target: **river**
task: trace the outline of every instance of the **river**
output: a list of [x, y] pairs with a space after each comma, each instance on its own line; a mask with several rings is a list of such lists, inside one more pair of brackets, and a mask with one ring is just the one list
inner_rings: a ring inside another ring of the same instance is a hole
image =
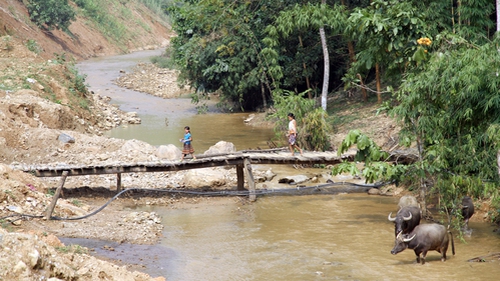
[[[214, 204], [197, 204], [187, 208], [179, 209], [157, 206], [130, 207], [130, 211], [153, 211], [159, 214], [165, 227], [160, 244], [151, 246], [123, 244], [115, 244], [108, 241], [93, 241], [82, 239], [63, 239], [64, 243], [75, 243], [95, 249], [95, 255], [121, 260], [124, 264], [140, 264], [141, 270], [153, 276], [163, 276], [170, 280], [396, 280], [498, 280], [500, 273], [500, 260], [475, 263], [466, 260], [476, 257], [500, 252], [500, 237], [489, 223], [473, 221], [469, 223], [473, 233], [462, 241], [455, 236], [456, 256], [448, 248], [448, 261], [440, 262], [440, 254], [434, 251], [428, 253], [426, 265], [416, 264], [413, 250], [407, 250], [396, 255], [389, 254], [394, 242], [394, 225], [387, 220], [388, 213], [397, 211], [397, 198], [362, 194], [323, 195], [258, 197], [257, 202], [249, 203], [237, 198], [221, 198]], [[241, 121], [246, 115], [213, 113], [208, 115], [196, 115], [188, 99], [165, 100], [114, 86], [110, 81], [116, 78], [120, 70], [128, 70], [139, 61], [143, 60], [159, 51], [149, 51], [120, 56], [95, 59], [78, 64], [80, 71], [87, 75], [87, 81], [93, 91], [110, 96], [123, 110], [136, 111], [143, 120], [143, 124], [110, 133], [113, 137], [141, 139], [155, 145], [168, 143], [170, 135], [178, 142], [184, 125], [191, 125], [195, 139], [194, 146], [203, 151], [218, 140], [233, 141], [238, 149], [265, 145], [269, 132], [260, 135], [245, 127]], [[170, 119], [172, 129], [160, 125], [165, 117]], [[116, 248], [113, 252], [102, 250], [103, 244]], [[171, 110], [177, 107], [181, 110]]]
[[[202, 153], [221, 140], [233, 143], [238, 151], [251, 148], [268, 148], [267, 142], [274, 137], [273, 129], [256, 127], [245, 124], [244, 120], [252, 113], [219, 113], [213, 100], [207, 102], [209, 113], [205, 114], [198, 114], [195, 105], [191, 103], [190, 97], [185, 96], [173, 99], [165, 99], [119, 87], [112, 82], [121, 75], [120, 71], [131, 72], [134, 66], [140, 62], [148, 62], [150, 57], [161, 54], [161, 50], [152, 50], [131, 53], [131, 54], [107, 57], [97, 57], [77, 64], [78, 71], [87, 76], [86, 81], [90, 90], [98, 94], [111, 97], [111, 103], [118, 105], [122, 110], [137, 112], [143, 123], [139, 125], [130, 125], [120, 126], [108, 132], [106, 136], [124, 139], [138, 139], [154, 145], [174, 144], [180, 147], [179, 139], [184, 135], [184, 126], [190, 126], [193, 139], [193, 145], [197, 154]], [[164, 121], [168, 119], [168, 127]]]

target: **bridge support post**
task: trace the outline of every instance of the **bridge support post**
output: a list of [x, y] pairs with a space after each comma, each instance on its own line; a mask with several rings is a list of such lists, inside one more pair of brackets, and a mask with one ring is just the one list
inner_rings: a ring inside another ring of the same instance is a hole
[[237, 190], [240, 191], [241, 191], [245, 190], [244, 185], [244, 170], [243, 172], [244, 165], [242, 164], [238, 164], [237, 166], [236, 164], [237, 182]]
[[63, 171], [62, 174], [59, 186], [58, 186], [54, 195], [51, 203], [48, 208], [46, 212], [45, 217], [46, 220], [50, 220], [50, 218], [55, 207], [57, 201], [59, 197], [64, 184], [68, 174], [68, 171]]
[[118, 193], [121, 192], [121, 173], [117, 173], [117, 191]]
[[255, 185], [255, 184], [252, 172], [251, 164], [248, 158], [246, 158], [245, 157], [244, 162], [245, 169], [244, 169], [246, 176], [249, 189], [249, 199], [250, 201], [254, 201], [256, 200]]

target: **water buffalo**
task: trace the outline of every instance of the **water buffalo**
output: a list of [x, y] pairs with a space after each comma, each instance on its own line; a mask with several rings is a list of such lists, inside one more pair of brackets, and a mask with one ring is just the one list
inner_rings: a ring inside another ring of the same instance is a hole
[[423, 224], [416, 226], [414, 230], [408, 234], [398, 234], [395, 241], [395, 245], [391, 252], [394, 255], [408, 248], [413, 249], [417, 257], [417, 263], [425, 264], [425, 258], [428, 251], [435, 250], [441, 254], [441, 261], [446, 261], [446, 252], [448, 248], [449, 242], [448, 234], [450, 234], [452, 245], [452, 252], [455, 256], [454, 241], [451, 232], [447, 231], [446, 227], [440, 224], [433, 223], [431, 224]]
[[395, 237], [400, 233], [405, 234], [409, 233], [420, 223], [421, 215], [421, 211], [419, 207], [415, 206], [406, 206], [399, 210], [394, 218], [391, 217], [392, 211], [388, 216], [388, 220], [395, 223]]
[[464, 220], [465, 225], [465, 229], [468, 229], [468, 222], [474, 213], [474, 206], [472, 198], [468, 196], [464, 196], [462, 200], [462, 204], [461, 211], [462, 217]]

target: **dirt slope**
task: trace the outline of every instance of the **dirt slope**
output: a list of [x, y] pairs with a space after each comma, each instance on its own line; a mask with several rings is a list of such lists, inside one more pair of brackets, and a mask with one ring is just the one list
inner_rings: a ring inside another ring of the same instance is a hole
[[[124, 53], [136, 50], [159, 48], [168, 44], [172, 34], [168, 24], [156, 16], [136, 1], [127, 1], [123, 8], [130, 9], [133, 18], [123, 19], [129, 31], [134, 34], [129, 41], [125, 42], [120, 46], [104, 37], [87, 19], [77, 17], [76, 21], [72, 22], [69, 28], [72, 36], [59, 30], [45, 31], [39, 29], [35, 24], [30, 21], [28, 12], [22, 1], [16, 0], [0, 0], [0, 36], [11, 36], [12, 39], [1, 38], [4, 40], [17, 40], [25, 44], [36, 42], [41, 51], [39, 55], [45, 59], [49, 59], [53, 58], [55, 53], [60, 54], [65, 53], [70, 54], [78, 60], [98, 56]], [[143, 28], [147, 25], [147, 31]]]
[[[126, 266], [120, 266], [91, 257], [85, 249], [73, 248], [63, 245], [50, 231], [51, 226], [64, 227], [61, 222], [53, 221], [33, 220], [20, 214], [42, 215], [50, 203], [49, 187], [39, 179], [29, 174], [11, 170], [8, 165], [17, 161], [35, 162], [41, 157], [54, 157], [66, 148], [51, 146], [58, 141], [53, 138], [63, 132], [86, 135], [90, 138], [99, 136], [103, 131], [111, 128], [124, 119], [126, 114], [109, 105], [106, 97], [74, 90], [77, 74], [72, 72], [70, 61], [105, 55], [121, 54], [135, 50], [159, 48], [168, 44], [171, 34], [169, 26], [134, 0], [126, 1], [123, 8], [129, 9], [133, 18], [124, 19], [132, 35], [131, 40], [117, 44], [110, 41], [85, 19], [79, 18], [69, 26], [71, 36], [61, 31], [42, 31], [30, 22], [28, 13], [22, 1], [16, 0], [0, 0], [0, 241], [0, 280], [165, 280], [161, 277], [153, 278], [144, 273], [128, 271]], [[157, 224], [158, 218], [148, 213], [129, 214], [127, 218], [111, 211], [114, 223], [121, 225], [124, 232], [120, 235], [132, 241], [146, 237], [153, 243], [161, 231], [161, 224]], [[66, 217], [86, 214], [96, 207], [74, 200], [59, 199], [53, 215]]]

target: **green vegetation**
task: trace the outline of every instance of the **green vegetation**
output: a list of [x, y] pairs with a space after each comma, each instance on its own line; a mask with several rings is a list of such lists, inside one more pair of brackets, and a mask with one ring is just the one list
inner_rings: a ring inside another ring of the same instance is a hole
[[76, 16], [75, 12], [68, 3], [68, 0], [30, 0], [26, 2], [26, 6], [30, 15], [31, 20], [39, 27], [48, 30], [57, 29], [61, 29], [68, 32], [68, 28], [72, 21], [74, 21]]
[[288, 120], [286, 117], [290, 112], [295, 115], [298, 128], [297, 141], [305, 150], [316, 150], [323, 151], [330, 148], [330, 144], [328, 134], [332, 131], [327, 121], [328, 114], [320, 108], [315, 108], [315, 101], [302, 97], [307, 93], [295, 94], [292, 92], [287, 92], [280, 95], [275, 94], [275, 102], [274, 113], [270, 114], [269, 119], [276, 120], [274, 129], [276, 135], [275, 140], [279, 142], [284, 139], [284, 136], [288, 129]]
[[89, 252], [88, 248], [83, 247], [79, 245], [73, 244], [75, 245], [64, 246], [60, 247], [56, 247], [56, 250], [62, 253], [66, 253], [83, 254], [88, 254]]
[[163, 11], [165, 6], [168, 1], [162, 0], [135, 0], [126, 1], [112, 0], [108, 1], [90, 0], [75, 0], [74, 2], [78, 7], [77, 12], [85, 17], [107, 38], [119, 46], [125, 51], [127, 43], [135, 37], [140, 30], [135, 30], [129, 26], [132, 21], [143, 29], [143, 32], [151, 32], [151, 27], [140, 19], [140, 17], [134, 17], [129, 6], [136, 5], [140, 2], [150, 9], [161, 19], [165, 22], [168, 22], [168, 17]]
[[43, 50], [42, 49], [35, 40], [31, 39], [29, 39], [26, 44], [26, 46], [28, 49], [36, 54], [40, 54]]
[[[491, 1], [413, 1], [380, 0], [366, 1], [322, 1], [326, 3], [302, 1], [278, 1], [238, 2], [223, 0], [185, 1], [173, 2], [168, 8], [174, 30], [179, 34], [172, 42], [171, 58], [181, 73], [181, 78], [197, 89], [198, 97], [204, 93], [219, 92], [222, 101], [234, 103], [231, 108], [251, 109], [270, 108], [277, 123], [276, 130], [282, 135], [288, 111], [296, 114], [301, 138], [311, 132], [310, 139], [300, 140], [311, 148], [323, 149], [327, 146], [322, 137], [338, 119], [327, 118], [325, 113], [313, 111], [319, 107], [319, 85], [330, 84], [330, 99], [349, 91], [362, 90], [364, 103], [375, 96], [382, 109], [399, 121], [402, 128], [401, 140], [403, 145], [417, 147], [419, 160], [408, 166], [394, 165], [384, 162], [386, 156], [362, 132], [354, 130], [348, 135], [341, 150], [357, 145], [360, 157], [368, 164], [361, 172], [345, 163], [335, 168], [334, 172], [349, 171], [362, 174], [370, 181], [386, 180], [402, 184], [420, 193], [421, 200], [430, 199], [436, 200], [443, 211], [456, 210], [461, 197], [465, 195], [489, 200], [500, 210], [499, 186], [500, 180], [497, 154], [500, 150], [500, 94], [499, 80], [500, 60], [498, 55], [499, 35], [494, 29], [495, 7]], [[325, 43], [317, 33], [323, 26], [326, 34]], [[328, 70], [324, 66], [325, 60], [333, 71], [329, 77], [323, 75]], [[328, 115], [335, 116], [335, 112], [327, 109]], [[328, 57], [322, 53], [327, 45]], [[344, 120], [354, 119], [343, 115]]]
[[82, 206], [82, 202], [76, 199], [73, 199], [71, 202], [72, 204], [78, 207]]

